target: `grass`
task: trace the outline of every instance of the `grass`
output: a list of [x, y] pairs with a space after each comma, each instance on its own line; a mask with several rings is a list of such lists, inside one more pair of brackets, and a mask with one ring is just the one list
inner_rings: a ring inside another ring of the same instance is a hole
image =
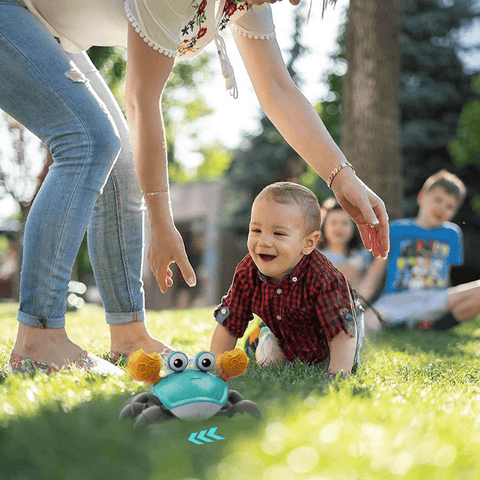
[[[447, 333], [408, 331], [383, 332], [364, 349], [363, 363], [355, 376], [326, 384], [316, 368], [300, 364], [261, 369], [252, 364], [244, 375], [230, 382], [230, 386], [258, 404], [262, 412], [261, 421], [242, 414], [229, 418], [214, 418], [198, 423], [171, 421], [140, 431], [134, 430], [132, 420], [118, 420], [118, 414], [131, 395], [147, 388], [126, 378], [99, 378], [87, 373], [65, 372], [49, 377], [38, 375], [27, 379], [8, 375], [7, 362], [16, 332], [15, 305], [0, 303], [0, 479], [32, 479], [233, 480], [347, 480], [394, 479], [477, 480], [480, 476], [480, 317]], [[149, 313], [149, 328], [156, 336], [191, 354], [207, 349], [214, 326], [210, 308], [180, 312]], [[68, 316], [67, 325], [71, 337], [93, 353], [104, 355], [108, 350], [108, 331], [99, 308], [89, 306]], [[224, 439], [198, 446], [188, 441], [189, 434], [214, 427]]]

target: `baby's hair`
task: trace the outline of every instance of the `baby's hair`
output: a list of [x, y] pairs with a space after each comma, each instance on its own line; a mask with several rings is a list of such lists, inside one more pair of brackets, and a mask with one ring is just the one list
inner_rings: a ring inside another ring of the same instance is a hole
[[[321, 237], [317, 246], [320, 250], [324, 249], [328, 247], [328, 242], [325, 235], [325, 226], [326, 220], [330, 212], [339, 210], [342, 211], [344, 210], [335, 198], [331, 197], [324, 201], [321, 206], [322, 220], [320, 231]], [[361, 245], [361, 239], [357, 229], [352, 219], [351, 221], [354, 227], [354, 232], [351, 239], [349, 241], [346, 246], [347, 255], [348, 257], [353, 250], [359, 248]]]
[[421, 192], [428, 192], [437, 187], [441, 187], [449, 194], [455, 196], [458, 202], [458, 208], [462, 205], [466, 195], [466, 187], [460, 178], [453, 174], [443, 169], [428, 177], [421, 189]]
[[320, 206], [317, 198], [311, 190], [299, 184], [291, 182], [277, 182], [267, 186], [257, 195], [256, 199], [262, 196], [266, 196], [279, 203], [284, 204], [296, 204], [301, 208], [304, 213], [306, 226], [309, 234], [320, 229], [321, 219], [321, 215]]

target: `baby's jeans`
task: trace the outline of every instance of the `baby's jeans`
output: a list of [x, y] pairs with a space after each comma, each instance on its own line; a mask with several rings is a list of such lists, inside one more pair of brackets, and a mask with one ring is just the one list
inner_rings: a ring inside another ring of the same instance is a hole
[[25, 229], [18, 320], [28, 326], [44, 328], [63, 328], [65, 324], [66, 299], [68, 286], [76, 256], [85, 233], [88, 229], [88, 247], [97, 285], [105, 308], [107, 324], [121, 324], [144, 320], [144, 296], [142, 279], [144, 206], [128, 140], [127, 126], [122, 113], [106, 84], [85, 53], [67, 55], [56, 40], [32, 14], [14, 0], [0, 0], [0, 107], [41, 139], [51, 152], [53, 162], [30, 210]]

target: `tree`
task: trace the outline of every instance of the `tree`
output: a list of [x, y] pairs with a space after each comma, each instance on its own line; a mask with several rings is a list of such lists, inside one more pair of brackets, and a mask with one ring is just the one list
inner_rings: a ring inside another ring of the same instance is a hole
[[400, 45], [399, 8], [398, 1], [372, 0], [351, 0], [350, 5], [346, 41], [346, 58], [348, 65], [343, 92], [342, 112], [344, 121], [344, 126], [341, 139], [341, 147], [347, 158], [354, 164], [359, 175], [385, 201], [390, 217], [395, 218], [401, 216], [402, 180], [402, 167], [400, 145], [400, 113], [398, 93], [400, 74]]

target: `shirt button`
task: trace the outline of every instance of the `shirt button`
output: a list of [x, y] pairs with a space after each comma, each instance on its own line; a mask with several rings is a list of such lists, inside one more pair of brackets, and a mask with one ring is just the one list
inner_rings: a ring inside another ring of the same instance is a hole
[[276, 318], [277, 320], [281, 321], [282, 320], [282, 316], [281, 315], [277, 315]]
[[281, 290], [280, 288], [276, 290], [276, 292], [279, 296], [282, 292], [282, 288]]
[[226, 314], [227, 312], [228, 311], [224, 308], [223, 308], [220, 310], [221, 314]]
[[297, 282], [298, 278], [297, 280], [297, 277], [292, 277], [292, 282], [295, 282], [293, 283]]

